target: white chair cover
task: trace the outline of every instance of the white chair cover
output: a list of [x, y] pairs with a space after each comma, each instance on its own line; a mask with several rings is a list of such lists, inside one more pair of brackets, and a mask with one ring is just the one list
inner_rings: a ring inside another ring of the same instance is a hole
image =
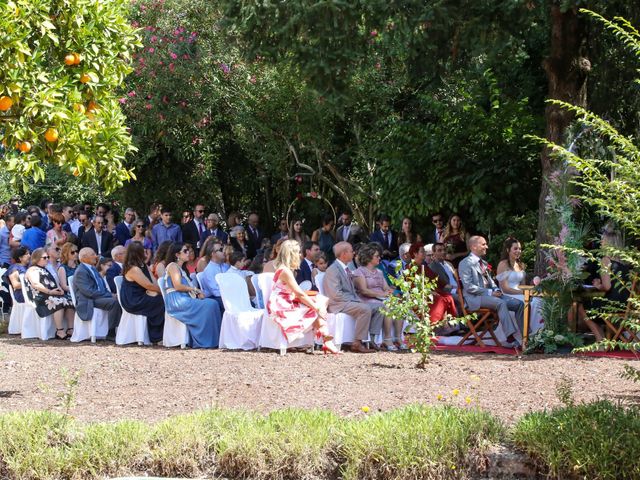
[[[264, 298], [263, 292], [261, 291], [260, 286], [258, 280], [258, 275], [251, 275], [250, 280], [256, 293], [255, 302], [257, 308], [265, 308], [268, 300]], [[265, 272], [268, 273], [270, 272]], [[273, 278], [273, 273], [272, 276]]]
[[15, 297], [15, 293], [13, 287], [9, 281], [9, 290], [10, 296], [12, 300], [12, 305], [9, 321], [8, 330], [8, 334], [15, 335], [21, 334], [22, 329], [23, 317], [24, 317], [27, 305], [24, 303], [20, 303], [16, 301]]
[[312, 282], [308, 280], [302, 281], [299, 285], [302, 290], [311, 290], [311, 289], [313, 286]]
[[[122, 315], [117, 329], [116, 338], [116, 344], [121, 345], [133, 343], [138, 343], [138, 345], [150, 345], [150, 341], [148, 333], [147, 322], [146, 316], [133, 314], [128, 312], [122, 308]], [[121, 297], [121, 292], [123, 277], [117, 275], [114, 279], [116, 287], [118, 301], [122, 307]]]
[[[333, 340], [334, 344], [339, 348], [343, 343], [350, 344], [355, 340], [355, 319], [346, 313], [329, 313], [327, 316], [327, 321], [329, 333], [334, 337]], [[315, 280], [320, 294], [324, 295], [324, 290], [323, 281], [325, 273], [320, 271], [317, 275]]]
[[[183, 350], [189, 343], [189, 334], [187, 326], [183, 323], [165, 311], [165, 319], [163, 333], [163, 346], [168, 347], [180, 346]], [[166, 308], [166, 279], [164, 277], [158, 279], [158, 284], [160, 288]]]
[[199, 288], [200, 288], [200, 285], [197, 277], [197, 273], [196, 272], [189, 274], [189, 277], [191, 281], [192, 286]]
[[[0, 295], [0, 303], [1, 307], [0, 311], [0, 315], [3, 323], [5, 320], [4, 302], [4, 298]], [[0, 280], [0, 292], [4, 292], [9, 293], [9, 292], [5, 286], [5, 284]], [[6, 268], [1, 268], [0, 266], [0, 279], [2, 279], [2, 278], [8, 269]], [[7, 281], [7, 285], [11, 282]]]
[[256, 309], [251, 304], [245, 279], [236, 274], [227, 272], [216, 274], [216, 280], [219, 286], [225, 310], [223, 317], [220, 336], [220, 349], [233, 349], [250, 350], [258, 348], [262, 320], [265, 313], [263, 309]]
[[[74, 318], [74, 330], [70, 340], [72, 342], [79, 342], [85, 340], [90, 339], [91, 343], [95, 343], [97, 338], [104, 339], [108, 334], [109, 327], [108, 318], [108, 312], [94, 307], [92, 319], [88, 321], [83, 321], [76, 312]], [[73, 276], [70, 276], [67, 280], [69, 287], [72, 300], [74, 307], [77, 303], [73, 283]]]
[[54, 337], [56, 330], [52, 315], [43, 318], [39, 317], [36, 311], [36, 306], [27, 293], [26, 286], [26, 280], [24, 276], [20, 275], [21, 286], [23, 291], [23, 296], [25, 300], [25, 311], [22, 322], [22, 327], [21, 336], [23, 339], [32, 338], [38, 338], [42, 340], [47, 340]]

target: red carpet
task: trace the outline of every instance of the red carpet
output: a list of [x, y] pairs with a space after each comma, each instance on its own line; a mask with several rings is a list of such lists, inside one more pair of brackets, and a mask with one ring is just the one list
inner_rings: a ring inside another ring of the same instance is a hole
[[581, 356], [600, 357], [621, 358], [633, 360], [640, 360], [640, 352], [636, 351], [617, 350], [613, 351], [597, 352], [591, 352], [577, 353], [575, 354]]

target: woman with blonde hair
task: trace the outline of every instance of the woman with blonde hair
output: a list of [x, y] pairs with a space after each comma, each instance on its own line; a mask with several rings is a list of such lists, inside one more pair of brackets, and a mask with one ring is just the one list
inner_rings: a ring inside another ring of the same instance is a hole
[[269, 272], [274, 273], [276, 270], [275, 262], [278, 254], [282, 246], [286, 239], [279, 239], [275, 244], [272, 249], [269, 257], [269, 261], [264, 264], [263, 267], [262, 272]]
[[299, 243], [295, 240], [286, 240], [282, 244], [275, 260], [276, 271], [274, 277], [273, 289], [267, 304], [267, 308], [270, 318], [280, 326], [287, 342], [291, 342], [303, 336], [305, 332], [312, 328], [316, 330], [316, 335], [321, 336], [323, 340], [323, 353], [341, 354], [332, 341], [333, 337], [329, 334], [326, 321], [328, 298], [318, 295], [313, 298], [300, 288], [295, 279], [293, 271], [299, 268], [301, 260]]

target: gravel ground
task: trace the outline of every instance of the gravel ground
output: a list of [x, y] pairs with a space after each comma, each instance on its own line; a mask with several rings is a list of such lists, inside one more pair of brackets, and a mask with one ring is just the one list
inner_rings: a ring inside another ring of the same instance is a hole
[[[415, 369], [418, 354], [375, 353], [326, 356], [320, 354], [290, 353], [284, 357], [272, 352], [233, 352], [212, 350], [168, 349], [160, 347], [117, 347], [111, 343], [78, 344], [56, 341], [40, 342], [1, 335], [0, 340], [0, 412], [34, 409], [62, 409], [60, 395], [69, 391], [63, 371], [76, 372], [78, 383], [72, 414], [84, 421], [113, 421], [126, 418], [153, 421], [214, 405], [263, 411], [292, 407], [329, 409], [344, 417], [362, 415], [361, 407], [366, 406], [372, 411], [383, 411], [412, 402], [437, 403], [445, 400], [463, 406], [467, 397], [509, 423], [526, 413], [559, 405], [555, 387], [563, 376], [571, 380], [576, 401], [585, 401], [603, 397], [640, 403], [640, 386], [618, 376], [627, 360], [553, 355], [521, 357], [487, 354], [434, 353], [426, 370]], [[461, 393], [456, 397], [452, 396], [455, 388]]]

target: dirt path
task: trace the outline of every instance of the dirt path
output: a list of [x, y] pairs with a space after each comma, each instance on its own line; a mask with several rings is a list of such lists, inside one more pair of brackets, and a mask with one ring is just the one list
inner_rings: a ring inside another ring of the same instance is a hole
[[[618, 377], [625, 360], [566, 356], [538, 356], [519, 357], [491, 355], [468, 355], [438, 352], [434, 354], [426, 371], [413, 368], [419, 356], [412, 354], [377, 353], [368, 355], [346, 354], [339, 357], [293, 353], [283, 357], [271, 352], [235, 352], [169, 349], [158, 347], [117, 347], [112, 344], [25, 341], [4, 335], [0, 339], [0, 412], [18, 410], [60, 408], [59, 394], [68, 391], [61, 369], [78, 373], [79, 381], [73, 413], [82, 420], [107, 421], [128, 418], [153, 421], [213, 405], [269, 411], [290, 406], [329, 409], [343, 416], [361, 415], [361, 406], [383, 411], [412, 402], [437, 403], [439, 394], [453, 403], [464, 405], [466, 396], [509, 423], [529, 411], [547, 408], [560, 404], [555, 394], [557, 381], [563, 376], [571, 380], [576, 400], [590, 400], [598, 397], [617, 398], [640, 403], [640, 386]], [[461, 391], [457, 397], [451, 396], [454, 389]]]

